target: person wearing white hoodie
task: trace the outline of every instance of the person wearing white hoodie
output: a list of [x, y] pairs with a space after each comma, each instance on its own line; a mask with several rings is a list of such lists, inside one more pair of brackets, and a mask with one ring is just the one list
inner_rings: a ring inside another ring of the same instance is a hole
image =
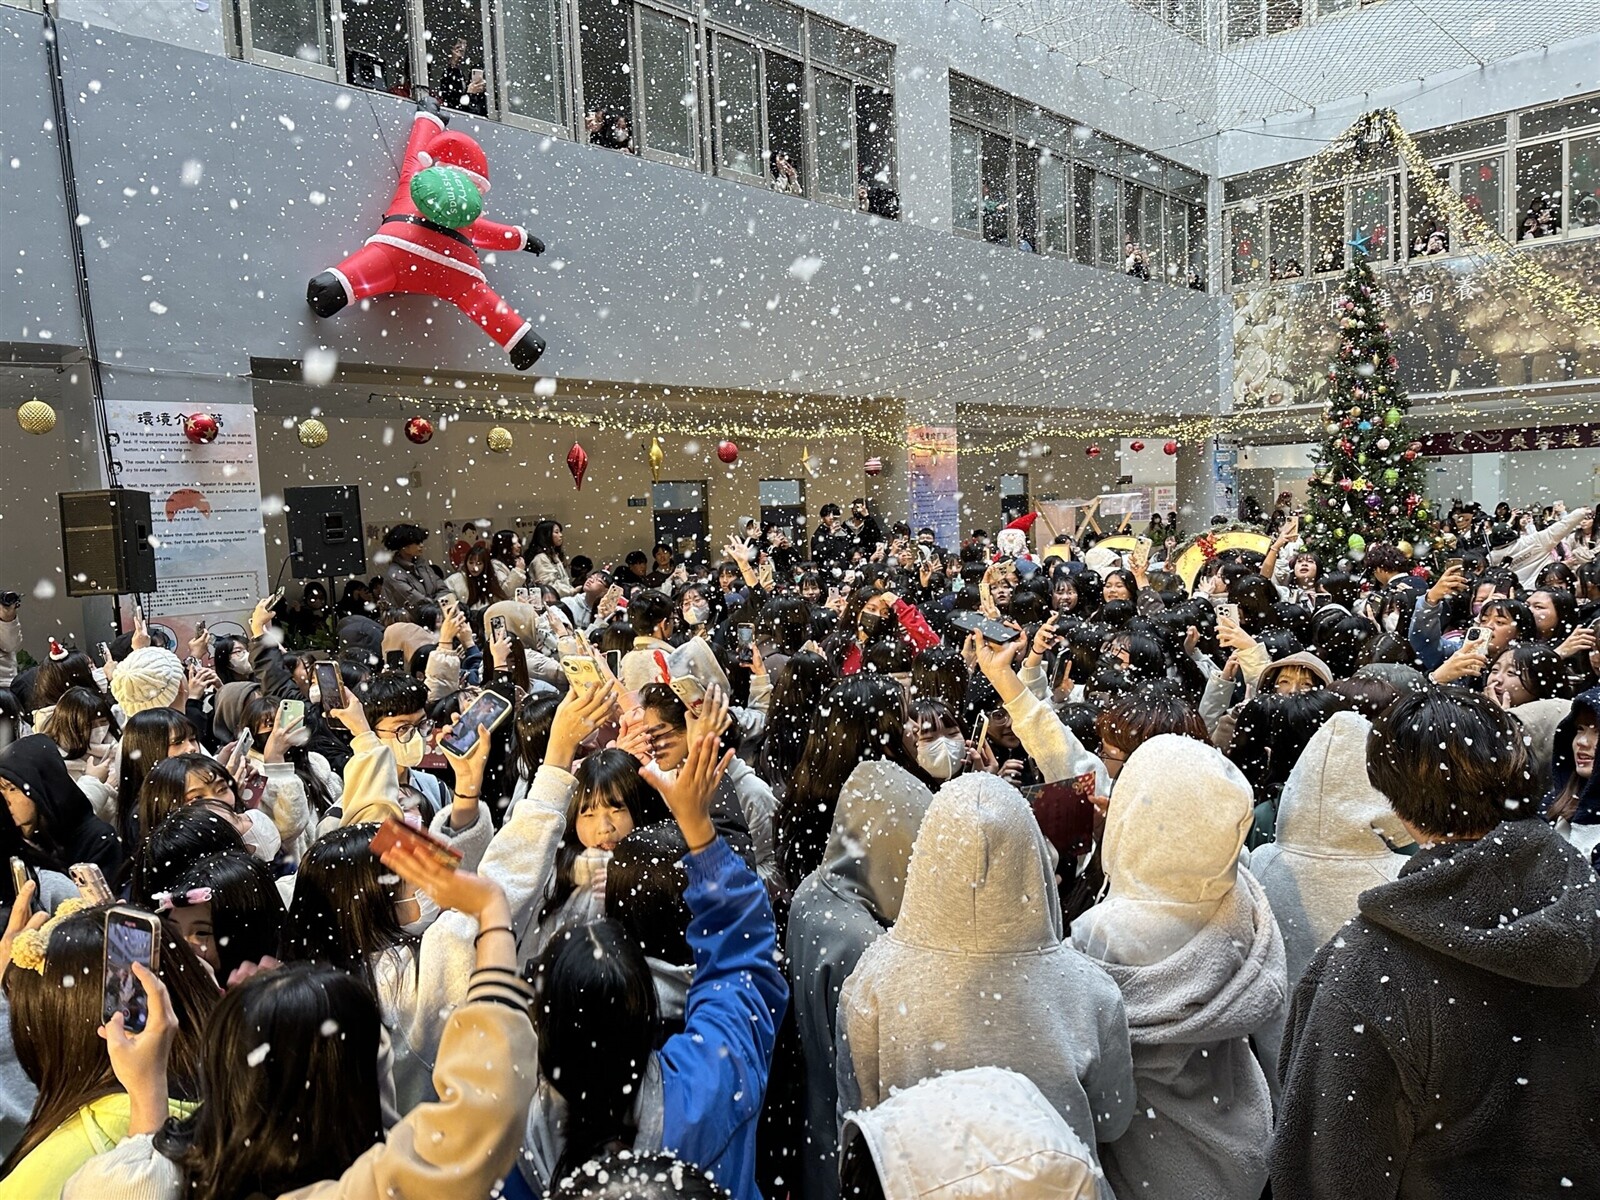
[[[1539, 572], [1549, 561], [1557, 546], [1570, 534], [1590, 522], [1593, 514], [1590, 508], [1579, 508], [1562, 516], [1543, 529], [1529, 528], [1519, 536], [1518, 531], [1508, 524], [1496, 524], [1490, 532], [1489, 566], [1508, 565], [1525, 588], [1533, 588]], [[1577, 564], [1594, 558], [1594, 550], [1586, 545], [1576, 548], [1570, 559]]]
[[845, 1200], [978, 1200], [985, 1197], [995, 1200], [1096, 1200], [1106, 1194], [1093, 1149], [1061, 1116], [1031, 1080], [1015, 1071], [992, 1067], [979, 1067], [939, 1076], [898, 1092], [875, 1108], [850, 1114], [844, 1125], [844, 1153], [839, 1167]]
[[1119, 1139], [1134, 1118], [1134, 1082], [1125, 1014], [1116, 986], [1107, 973], [1064, 941], [1051, 849], [1021, 793], [996, 775], [977, 773], [960, 776], [938, 790], [923, 819], [912, 853], [898, 921], [864, 952], [839, 996], [836, 1072], [841, 1112], [877, 1106], [892, 1092], [947, 1071], [990, 1065], [1014, 1069], [1031, 1079], [1086, 1146]]
[[[1390, 847], [1412, 842], [1386, 797], [1371, 785], [1366, 771], [1366, 745], [1372, 724], [1356, 712], [1337, 712], [1314, 735], [1291, 772], [1279, 799], [1275, 841], [1256, 848], [1249, 856], [1249, 867], [1266, 895], [1283, 937], [1287, 980], [1291, 991], [1316, 953], [1358, 910], [1357, 897], [1365, 890], [1394, 880], [1409, 858]], [[1275, 1096], [1278, 1087], [1277, 1064], [1283, 1029], [1281, 1023], [1257, 1035], [1256, 1046]]]
[[1106, 970], [1121, 989], [1132, 1043], [1138, 1114], [1124, 1137], [1101, 1150], [1106, 1175], [1117, 1196], [1154, 1200], [1255, 1200], [1265, 1183], [1273, 1116], [1268, 1083], [1249, 1041], [1263, 1031], [1281, 1027], [1288, 1000], [1283, 941], [1262, 887], [1238, 860], [1253, 817], [1252, 791], [1241, 773], [1214, 748], [1181, 735], [1159, 735], [1135, 749], [1121, 769], [1107, 814], [1101, 857], [1110, 888], [1105, 900], [1073, 921], [1072, 944]]

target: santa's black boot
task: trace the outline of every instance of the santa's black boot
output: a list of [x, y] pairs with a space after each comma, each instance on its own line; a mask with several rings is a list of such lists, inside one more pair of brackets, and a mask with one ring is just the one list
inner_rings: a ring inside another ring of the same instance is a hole
[[348, 304], [348, 297], [342, 280], [331, 269], [320, 273], [309, 281], [307, 291], [307, 303], [316, 315], [324, 318], [331, 317]]
[[515, 369], [525, 371], [531, 368], [547, 349], [544, 341], [530, 326], [517, 341], [506, 349]]

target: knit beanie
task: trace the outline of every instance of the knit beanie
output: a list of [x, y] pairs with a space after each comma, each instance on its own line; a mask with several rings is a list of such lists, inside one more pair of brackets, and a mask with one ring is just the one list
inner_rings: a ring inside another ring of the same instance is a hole
[[183, 665], [175, 654], [159, 647], [152, 646], [134, 650], [117, 665], [111, 684], [112, 693], [127, 718], [140, 712], [169, 706], [176, 700], [185, 678]]

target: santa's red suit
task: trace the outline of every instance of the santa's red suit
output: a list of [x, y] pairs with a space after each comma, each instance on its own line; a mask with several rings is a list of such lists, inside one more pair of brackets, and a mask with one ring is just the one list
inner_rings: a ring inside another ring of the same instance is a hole
[[308, 285], [307, 302], [318, 316], [330, 317], [353, 301], [387, 293], [428, 294], [454, 304], [506, 349], [516, 370], [530, 369], [544, 351], [545, 343], [525, 320], [489, 287], [481, 268], [478, 249], [543, 253], [544, 244], [522, 227], [478, 218], [458, 231], [423, 218], [412, 199], [410, 188], [413, 175], [434, 165], [454, 166], [466, 172], [482, 195], [489, 191], [487, 158], [478, 142], [463, 133], [446, 131], [447, 119], [432, 99], [426, 96], [416, 112], [397, 187], [378, 231], [358, 251], [313, 278]]

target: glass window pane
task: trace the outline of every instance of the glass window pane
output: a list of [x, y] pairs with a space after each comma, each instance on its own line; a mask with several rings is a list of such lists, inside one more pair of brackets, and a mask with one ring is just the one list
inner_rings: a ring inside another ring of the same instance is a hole
[[826, 195], [854, 200], [855, 192], [853, 86], [849, 81], [838, 76], [819, 71], [814, 74], [816, 102], [818, 173], [819, 189]]
[[954, 228], [972, 233], [979, 232], [982, 198], [982, 135], [975, 129], [960, 123], [952, 123], [952, 220]]
[[638, 11], [640, 40], [643, 142], [646, 147], [684, 158], [695, 158], [695, 124], [696, 86], [692, 37], [688, 22], [641, 7]]
[[1147, 190], [1143, 194], [1141, 204], [1139, 245], [1146, 255], [1146, 264], [1151, 278], [1162, 278], [1165, 268], [1162, 253], [1162, 196], [1158, 193]]
[[1519, 138], [1525, 139], [1550, 134], [1560, 133], [1600, 125], [1600, 96], [1591, 96], [1584, 99], [1520, 114], [1518, 118]]
[[1235, 286], [1258, 282], [1265, 276], [1265, 263], [1263, 253], [1263, 222], [1260, 210], [1234, 209], [1230, 215], [1230, 251], [1231, 279]]
[[951, 78], [951, 99], [952, 111], [998, 130], [1011, 130], [1011, 99], [1003, 93], [976, 81], [952, 73]]
[[1188, 205], [1187, 210], [1188, 231], [1187, 244], [1189, 274], [1188, 285], [1205, 291], [1208, 268], [1208, 256], [1206, 210], [1203, 206]]
[[1518, 225], [1517, 240], [1547, 236], [1559, 233], [1561, 226], [1561, 201], [1562, 143], [1556, 142], [1518, 148], [1516, 154], [1516, 184]]
[[1095, 172], [1085, 167], [1076, 165], [1073, 169], [1073, 209], [1072, 213], [1073, 231], [1073, 256], [1077, 262], [1092, 265], [1094, 261], [1094, 188]]
[[880, 216], [897, 218], [900, 212], [894, 174], [894, 148], [893, 94], [873, 84], [857, 84], [855, 88], [857, 181], [865, 195], [858, 198], [861, 208]]
[[[1407, 213], [1409, 237], [1408, 256], [1412, 257], [1434, 253], [1441, 253], [1448, 248], [1449, 236], [1445, 215], [1428, 202], [1426, 191], [1413, 176], [1408, 179], [1407, 200]], [[1441, 187], [1450, 188], [1450, 169], [1447, 165], [1434, 168], [1434, 178]]]
[[797, 479], [762, 479], [758, 484], [759, 504], [764, 506], [798, 505], [803, 503], [803, 491], [801, 481]]
[[1118, 184], [1115, 179], [1096, 173], [1094, 177], [1093, 202], [1096, 233], [1096, 261], [1099, 266], [1121, 269], [1124, 259], [1124, 255], [1118, 227]]
[[729, 24], [797, 52], [800, 48], [800, 35], [802, 16], [800, 10], [773, 0], [705, 0], [704, 9], [711, 19]]
[[1507, 136], [1505, 117], [1465, 125], [1451, 127], [1420, 135], [1415, 139], [1423, 154], [1431, 160], [1456, 157], [1463, 154], [1504, 145]]
[[342, 11], [347, 80], [352, 85], [407, 96], [411, 95], [410, 33], [406, 0], [345, 0]]
[[1011, 237], [1012, 205], [1011, 157], [1013, 145], [1009, 137], [998, 134], [986, 133], [983, 137], [982, 172], [982, 235], [984, 240], [998, 244], [1010, 243]]
[[701, 507], [702, 501], [703, 484], [696, 482], [663, 482], [652, 485], [652, 505], [657, 510], [694, 510]]
[[252, 0], [249, 6], [251, 43], [254, 49], [318, 65], [332, 66], [332, 36], [329, 0]]
[[1269, 251], [1268, 276], [1272, 280], [1299, 278], [1304, 274], [1304, 197], [1298, 195], [1273, 201], [1268, 206]]
[[1342, 271], [1345, 264], [1344, 228], [1345, 208], [1344, 188], [1331, 187], [1312, 192], [1310, 200], [1310, 248], [1314, 258], [1314, 270], [1318, 273]]
[[1262, 28], [1261, 0], [1227, 0], [1227, 36], [1229, 41], [1236, 41], [1260, 35]]
[[628, 6], [619, 0], [579, 0], [580, 52], [585, 130], [591, 143], [615, 149], [632, 150], [634, 146], [632, 130], [633, 112], [631, 63], [632, 41]]
[[1047, 152], [1040, 154], [1038, 168], [1039, 192], [1040, 251], [1064, 256], [1069, 250], [1069, 226], [1070, 222], [1068, 165]]
[[771, 157], [770, 174], [775, 189], [799, 194], [804, 192], [806, 173], [806, 121], [803, 68], [798, 61], [770, 52], [766, 56], [766, 91], [768, 152]]
[[1167, 197], [1163, 203], [1162, 266], [1164, 277], [1169, 281], [1182, 281], [1187, 275], [1187, 256], [1185, 250], [1186, 220], [1186, 204]]
[[1467, 208], [1480, 218], [1493, 230], [1501, 230], [1503, 214], [1503, 156], [1497, 155], [1491, 157], [1467, 161], [1460, 164], [1460, 193]]
[[1600, 225], [1600, 136], [1573, 140], [1569, 146], [1570, 179], [1569, 190], [1571, 221], [1573, 228], [1592, 228]]
[[1350, 223], [1346, 238], [1353, 241], [1364, 238], [1368, 258], [1377, 262], [1390, 258], [1390, 246], [1393, 223], [1391, 189], [1390, 180], [1382, 179], [1352, 185], [1350, 191]]
[[1266, 0], [1266, 34], [1275, 34], [1300, 25], [1303, 21], [1302, 0]]
[[558, 125], [566, 125], [565, 52], [557, 0], [502, 0], [506, 58], [503, 103], [510, 112]]
[[1019, 108], [1017, 119], [1018, 134], [1039, 148], [1049, 148], [1057, 151], [1064, 159], [1071, 146], [1071, 125], [1066, 120], [1037, 108]]
[[424, 0], [423, 7], [427, 70], [430, 90], [443, 106], [481, 116], [487, 116], [488, 87], [483, 37], [483, 14], [477, 0]]
[[1203, 13], [1201, 0], [1169, 0], [1167, 20], [1180, 32], [1198, 40], [1203, 37]]
[[1140, 211], [1144, 189], [1136, 184], [1128, 183], [1123, 185], [1123, 215], [1124, 219], [1123, 236], [1124, 246], [1123, 250], [1124, 258], [1130, 251], [1127, 243], [1137, 244], [1142, 240], [1139, 231]]
[[718, 170], [752, 177], [763, 174], [760, 117], [760, 70], [756, 49], [735, 39], [718, 36], [716, 42], [715, 116], [718, 136]]
[[1022, 146], [1015, 153], [1016, 171], [1015, 197], [1016, 201], [1016, 243], [1019, 248], [1032, 253], [1040, 251], [1038, 192], [1039, 167], [1037, 153]]
[[[811, 15], [810, 20], [810, 51], [813, 59], [845, 69], [887, 86], [893, 83], [893, 48], [890, 44], [854, 29]], [[952, 75], [952, 94], [957, 89], [957, 80], [961, 79], [965, 96], [976, 82]], [[979, 116], [966, 108], [956, 110]]]

